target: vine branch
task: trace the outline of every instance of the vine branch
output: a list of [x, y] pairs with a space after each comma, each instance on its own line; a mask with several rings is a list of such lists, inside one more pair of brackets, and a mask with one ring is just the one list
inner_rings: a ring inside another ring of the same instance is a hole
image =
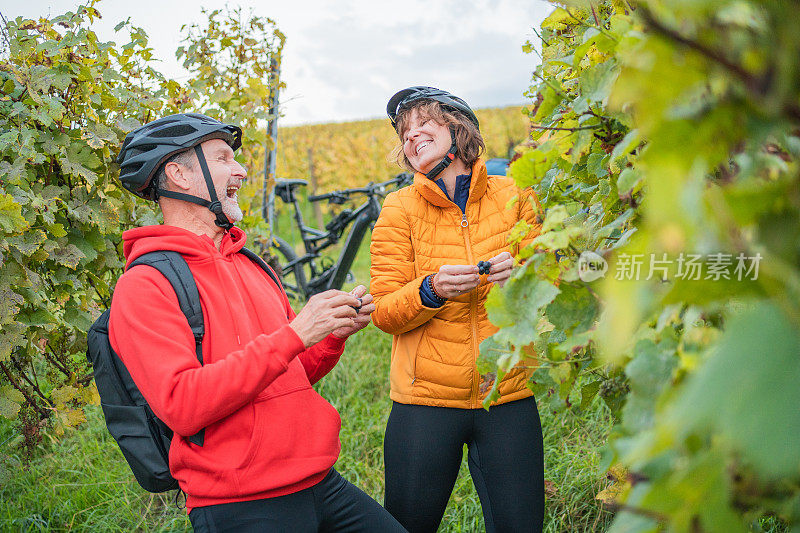
[[43, 352], [42, 352], [44, 356], [66, 376], [69, 376], [73, 373], [57, 359], [55, 352], [51, 349], [49, 343]]
[[767, 79], [762, 79], [749, 72], [740, 65], [731, 61], [721, 52], [681, 34], [677, 31], [668, 27], [657, 19], [649, 8], [642, 4], [638, 4], [636, 11], [640, 13], [643, 20], [650, 28], [658, 34], [671, 40], [689, 47], [707, 58], [720, 64], [745, 83], [748, 89], [761, 95], [765, 94]]
[[27, 375], [22, 366], [20, 362], [15, 359], [12, 354], [10, 358], [12, 363], [17, 369], [20, 375], [35, 391], [38, 396], [52, 407], [52, 404], [47, 398], [41, 390], [38, 385], [33, 382]]
[[30, 396], [22, 385], [19, 384], [14, 378], [6, 366], [2, 363], [0, 363], [0, 370], [2, 370], [14, 388], [20, 392], [25, 398], [29, 405], [30, 405], [38, 412], [42, 419], [46, 419], [49, 418], [49, 413], [42, 408], [36, 403], [35, 399]]
[[601, 125], [583, 126], [571, 128], [559, 127], [555, 127], [541, 126], [531, 125], [531, 128], [536, 129], [546, 130], [561, 131], [566, 131], [573, 132], [581, 130], [586, 130], [597, 129], [602, 127]]

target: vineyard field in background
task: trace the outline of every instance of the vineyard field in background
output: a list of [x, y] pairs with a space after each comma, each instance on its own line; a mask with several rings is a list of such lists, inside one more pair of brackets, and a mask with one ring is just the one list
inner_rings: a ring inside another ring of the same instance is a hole
[[[320, 193], [337, 189], [359, 187], [371, 181], [384, 181], [402, 170], [390, 159], [390, 153], [397, 143], [397, 136], [387, 118], [369, 120], [296, 126], [279, 127], [278, 141], [277, 178], [308, 179], [312, 174]], [[476, 109], [487, 148], [486, 157], [509, 157], [516, 146], [528, 138], [528, 119], [522, 106]]]

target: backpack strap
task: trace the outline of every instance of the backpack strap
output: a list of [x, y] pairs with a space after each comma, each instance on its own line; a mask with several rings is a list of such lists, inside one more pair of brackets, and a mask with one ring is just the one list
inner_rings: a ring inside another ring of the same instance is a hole
[[276, 274], [270, 266], [257, 254], [245, 247], [244, 247], [238, 251], [244, 255], [259, 266], [263, 270], [266, 272], [276, 285], [281, 293], [288, 299], [282, 284]]
[[[202, 344], [204, 333], [204, 326], [202, 309], [200, 303], [199, 293], [193, 276], [185, 260], [179, 253], [172, 251], [153, 251], [139, 257], [130, 264], [128, 269], [140, 265], [151, 266], [160, 272], [170, 283], [175, 291], [181, 309], [187, 319], [195, 340], [195, 348], [197, 359], [203, 365]], [[189, 438], [189, 441], [199, 446], [203, 446], [204, 438], [204, 428]]]

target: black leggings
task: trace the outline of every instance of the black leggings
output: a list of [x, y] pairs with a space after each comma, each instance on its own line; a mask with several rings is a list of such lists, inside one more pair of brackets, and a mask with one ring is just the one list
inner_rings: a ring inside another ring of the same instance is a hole
[[190, 512], [189, 517], [195, 532], [202, 533], [230, 532], [241, 533], [278, 533], [357, 532], [366, 533], [377, 532], [404, 533], [405, 531], [389, 513], [365, 493], [341, 477], [335, 470], [331, 469], [328, 475], [318, 484], [295, 493], [272, 498], [207, 506], [195, 508]]
[[487, 533], [504, 532], [542, 532], [544, 512], [544, 482], [542, 430], [535, 399], [532, 397], [492, 407], [488, 410], [435, 407], [394, 403], [388, 420], [384, 442], [385, 464], [385, 507], [411, 533], [432, 533], [437, 530], [456, 480], [463, 454], [463, 445], [467, 443], [469, 469], [481, 503]]

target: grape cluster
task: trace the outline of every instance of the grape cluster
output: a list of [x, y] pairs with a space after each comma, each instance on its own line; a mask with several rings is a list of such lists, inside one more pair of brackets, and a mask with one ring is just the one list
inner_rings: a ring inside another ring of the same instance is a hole
[[602, 382], [598, 391], [600, 396], [605, 399], [609, 399], [623, 396], [629, 392], [629, 386], [626, 379], [621, 376], [616, 376]]
[[491, 269], [492, 264], [488, 261], [480, 261], [477, 265], [479, 270], [479, 274], [483, 275], [484, 274], [489, 274]]

